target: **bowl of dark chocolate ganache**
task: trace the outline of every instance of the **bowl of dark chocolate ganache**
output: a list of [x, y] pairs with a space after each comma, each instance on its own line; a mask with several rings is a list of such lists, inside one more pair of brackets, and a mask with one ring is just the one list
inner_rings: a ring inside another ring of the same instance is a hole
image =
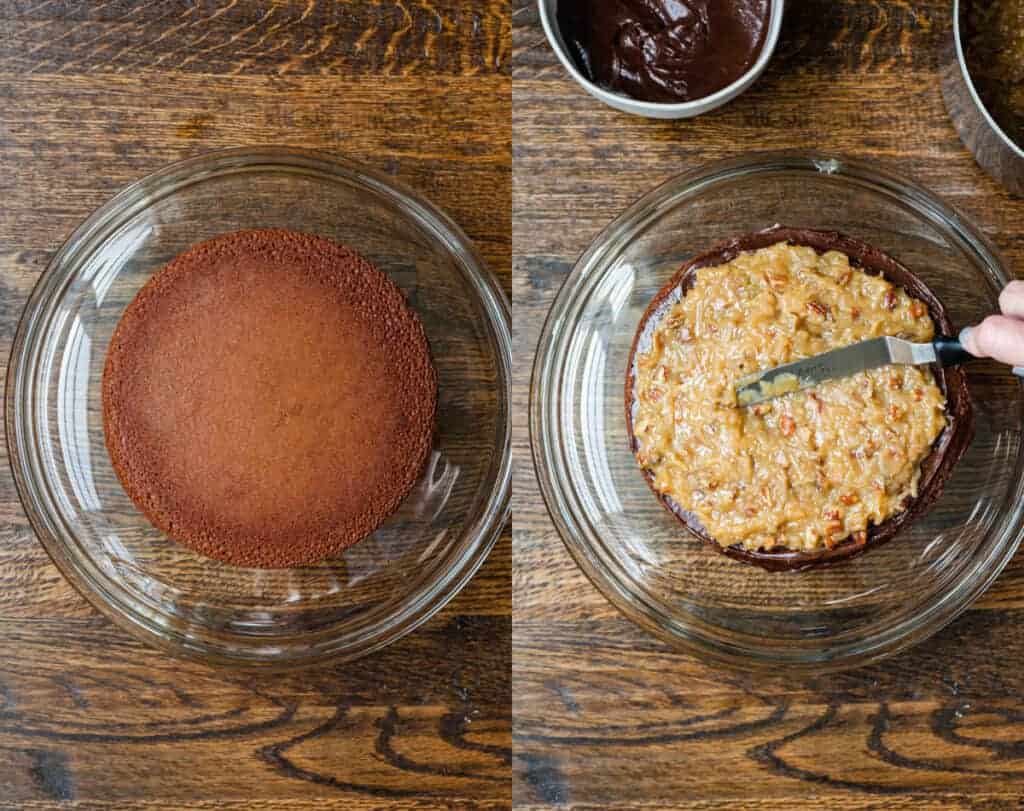
[[748, 88], [766, 68], [779, 37], [784, 9], [784, 0], [539, 0], [542, 22], [550, 43], [565, 68], [590, 94], [617, 109], [637, 115], [656, 118], [685, 118], [699, 115], [727, 103]]

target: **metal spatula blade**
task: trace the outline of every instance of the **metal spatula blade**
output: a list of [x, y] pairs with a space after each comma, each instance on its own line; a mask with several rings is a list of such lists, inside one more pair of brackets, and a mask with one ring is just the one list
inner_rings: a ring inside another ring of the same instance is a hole
[[935, 363], [946, 366], [962, 363], [972, 357], [955, 338], [939, 338], [933, 342], [921, 344], [893, 337], [880, 337], [783, 365], [744, 377], [736, 385], [737, 403], [741, 406], [748, 406], [797, 391], [813, 387], [830, 380], [844, 378], [866, 370], [892, 364], [915, 365]]

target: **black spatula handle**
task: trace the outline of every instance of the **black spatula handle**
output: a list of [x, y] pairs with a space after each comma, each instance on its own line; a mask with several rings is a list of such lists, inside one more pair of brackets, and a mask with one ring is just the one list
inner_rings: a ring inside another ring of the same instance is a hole
[[942, 336], [933, 341], [938, 364], [943, 367], [956, 366], [975, 358], [966, 349], [958, 338]]

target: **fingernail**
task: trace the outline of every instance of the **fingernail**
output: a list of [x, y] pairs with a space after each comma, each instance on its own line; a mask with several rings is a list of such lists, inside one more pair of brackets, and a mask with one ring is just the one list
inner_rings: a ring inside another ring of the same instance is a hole
[[964, 327], [960, 332], [958, 338], [961, 344], [970, 350], [969, 337], [973, 331], [973, 327]]
[[1013, 367], [1013, 373], [1019, 377], [1024, 378], [1024, 367]]

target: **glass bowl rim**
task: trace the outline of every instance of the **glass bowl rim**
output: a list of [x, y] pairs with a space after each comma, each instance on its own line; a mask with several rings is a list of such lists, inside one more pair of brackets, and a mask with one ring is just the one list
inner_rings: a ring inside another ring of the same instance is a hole
[[[35, 535], [62, 575], [96, 609], [135, 637], [171, 653], [209, 664], [248, 670], [282, 670], [355, 659], [385, 647], [419, 627], [447, 605], [478, 571], [503, 531], [510, 515], [511, 463], [511, 313], [507, 295], [468, 237], [446, 213], [404, 184], [359, 163], [321, 151], [281, 146], [220, 149], [175, 161], [133, 181], [92, 211], [53, 254], [26, 299], [12, 342], [7, 368], [4, 424], [9, 464], [19, 501]], [[467, 527], [454, 564], [399, 611], [387, 614], [346, 642], [330, 629], [281, 638], [271, 637], [272, 650], [286, 644], [289, 656], [247, 655], [245, 649], [227, 645], [239, 637], [207, 629], [199, 642], [184, 629], [159, 622], [153, 612], [123, 596], [117, 596], [86, 572], [51, 526], [61, 524], [60, 517], [39, 508], [46, 503], [38, 497], [44, 480], [36, 474], [31, 414], [35, 358], [49, 318], [43, 317], [48, 307], [52, 310], [64, 287], [74, 279], [73, 271], [118, 227], [154, 203], [195, 184], [233, 174], [281, 171], [317, 177], [322, 181], [346, 182], [389, 202], [449, 252], [485, 315], [489, 342], [494, 352], [498, 382], [495, 457], [484, 479], [492, 487]]]
[[669, 644], [715, 665], [746, 671], [786, 670], [807, 675], [840, 671], [881, 661], [927, 639], [954, 620], [988, 589], [1016, 553], [1024, 534], [1024, 448], [1018, 455], [1015, 472], [1016, 492], [1007, 496], [1013, 515], [987, 554], [951, 590], [923, 611], [899, 622], [874, 639], [864, 639], [826, 653], [773, 656], [751, 646], [715, 640], [700, 632], [701, 622], [693, 618], [682, 624], [632, 585], [612, 553], [605, 550], [585, 511], [569, 508], [576, 498], [573, 486], [558, 464], [552, 464], [566, 439], [560, 428], [559, 375], [550, 372], [565, 362], [554, 353], [597, 283], [587, 279], [627, 242], [680, 201], [735, 178], [786, 171], [829, 176], [840, 175], [911, 208], [1004, 286], [1011, 278], [995, 248], [978, 227], [917, 182], [873, 161], [810, 150], [774, 150], [748, 153], [707, 163], [672, 177], [638, 199], [593, 238], [562, 283], [551, 304], [538, 341], [530, 379], [528, 426], [534, 471], [549, 516], [570, 555], [598, 591], [626, 617]]

